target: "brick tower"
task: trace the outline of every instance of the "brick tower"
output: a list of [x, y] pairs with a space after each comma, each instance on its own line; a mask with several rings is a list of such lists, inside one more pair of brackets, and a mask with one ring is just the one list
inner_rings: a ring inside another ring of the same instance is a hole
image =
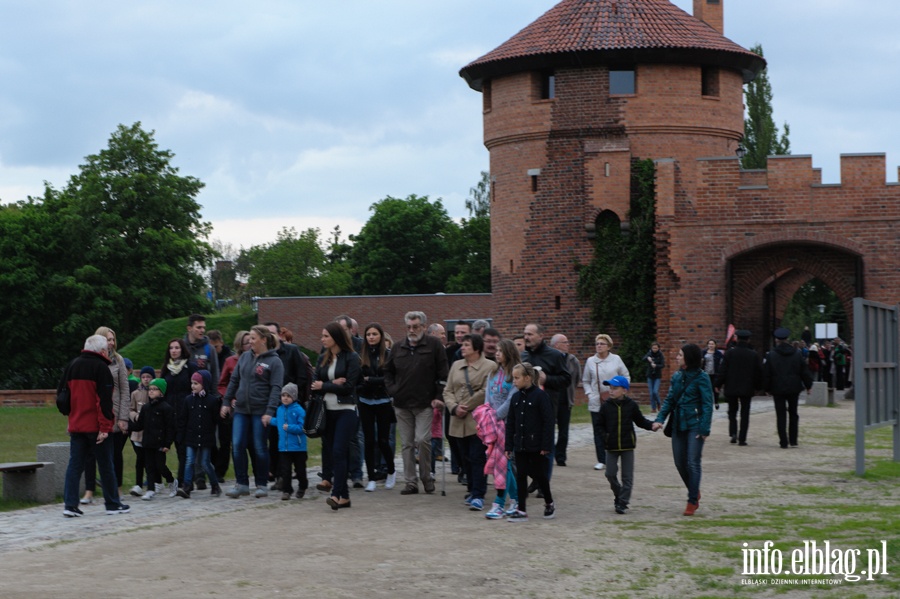
[[593, 250], [592, 238], [598, 216], [612, 214], [624, 222], [630, 202], [630, 166], [633, 159], [669, 160], [672, 164], [666, 171], [677, 185], [680, 197], [692, 197], [696, 189], [698, 157], [729, 156], [736, 162], [735, 151], [743, 135], [743, 86], [765, 66], [763, 59], [723, 37], [722, 0], [695, 0], [693, 17], [665, 0], [564, 0], [502, 45], [463, 68], [460, 75], [483, 96], [484, 142], [489, 151], [492, 180], [492, 286], [495, 322], [506, 333], [517, 332], [526, 321], [534, 320], [554, 331], [567, 332], [581, 357], [593, 353], [594, 330], [587, 306], [576, 297], [576, 263], [589, 263]]

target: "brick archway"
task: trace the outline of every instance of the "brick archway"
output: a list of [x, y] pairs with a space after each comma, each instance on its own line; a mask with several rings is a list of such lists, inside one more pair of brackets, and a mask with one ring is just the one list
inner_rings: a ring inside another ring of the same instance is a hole
[[780, 322], [789, 301], [800, 287], [812, 278], [818, 278], [833, 290], [841, 302], [847, 315], [852, 313], [852, 298], [862, 294], [862, 257], [844, 244], [815, 244], [806, 240], [786, 241], [782, 238], [779, 244], [773, 241], [756, 244], [754, 248], [728, 258], [728, 296], [729, 300], [728, 319], [738, 327], [750, 329], [756, 339], [764, 341], [770, 340], [772, 331]]

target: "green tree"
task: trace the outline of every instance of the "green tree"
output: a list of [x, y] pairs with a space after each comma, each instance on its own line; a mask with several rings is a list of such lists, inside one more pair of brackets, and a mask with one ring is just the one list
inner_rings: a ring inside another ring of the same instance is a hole
[[455, 248], [456, 257], [454, 265], [458, 271], [447, 279], [446, 291], [450, 293], [476, 293], [491, 292], [491, 246], [490, 223], [490, 174], [482, 170], [480, 180], [471, 190], [465, 205], [470, 217], [461, 219], [459, 241]]
[[616, 343], [617, 351], [630, 368], [636, 367], [654, 339], [655, 333], [655, 189], [655, 165], [650, 159], [632, 163], [632, 194], [626, 235], [617, 217], [603, 220], [597, 226], [593, 259], [589, 264], [581, 266], [579, 270], [578, 293], [591, 304], [593, 321], [602, 329], [614, 328], [619, 338]]
[[[745, 99], [747, 114], [745, 121], [745, 136], [743, 142], [746, 152], [742, 160], [742, 167], [746, 169], [766, 169], [768, 155], [790, 155], [789, 126], [785, 121], [783, 134], [779, 134], [779, 130], [774, 121], [772, 104], [773, 94], [765, 67], [754, 80], [747, 84], [745, 91]], [[758, 44], [749, 49], [763, 58], [763, 47]]]
[[247, 289], [250, 296], [268, 296], [272, 297], [326, 295], [344, 294], [350, 278], [331, 271], [327, 255], [320, 242], [318, 229], [311, 228], [299, 234], [294, 228], [285, 227], [278, 234], [275, 242], [252, 247], [248, 250], [242, 250], [237, 260], [237, 271], [249, 277]]
[[459, 237], [459, 228], [448, 215], [440, 199], [433, 202], [426, 196], [412, 195], [402, 199], [388, 196], [369, 207], [373, 214], [357, 235], [349, 237], [354, 243], [348, 260], [355, 275], [351, 289], [355, 294], [410, 294], [443, 292], [447, 281], [454, 272], [454, 256], [450, 254]]
[[60, 195], [66, 220], [72, 231], [73, 250], [81, 262], [67, 281], [72, 293], [72, 309], [61, 325], [66, 332], [84, 332], [88, 320], [94, 326], [105, 323], [117, 328], [120, 337], [130, 337], [159, 320], [199, 309], [205, 285], [201, 272], [211, 264], [213, 252], [207, 241], [211, 226], [200, 219], [200, 204], [195, 200], [204, 184], [192, 176], [182, 176], [172, 164], [173, 152], [159, 149], [152, 132], [144, 131], [138, 122], [129, 127], [120, 124], [110, 138], [108, 148], [88, 157]]

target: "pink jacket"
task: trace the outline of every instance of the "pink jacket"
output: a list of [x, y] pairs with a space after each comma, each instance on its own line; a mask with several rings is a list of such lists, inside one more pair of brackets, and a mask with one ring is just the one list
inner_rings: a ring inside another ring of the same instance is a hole
[[497, 419], [495, 410], [488, 404], [483, 404], [476, 407], [471, 414], [476, 424], [476, 434], [486, 447], [486, 462], [484, 471], [485, 475], [493, 474], [495, 490], [505, 490], [508, 461], [504, 451], [505, 445], [505, 426]]

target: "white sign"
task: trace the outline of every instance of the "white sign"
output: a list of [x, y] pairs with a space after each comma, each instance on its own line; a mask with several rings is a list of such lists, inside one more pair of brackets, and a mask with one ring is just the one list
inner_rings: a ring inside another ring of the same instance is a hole
[[815, 323], [815, 335], [816, 339], [826, 339], [830, 340], [838, 337], [838, 327], [837, 323]]

